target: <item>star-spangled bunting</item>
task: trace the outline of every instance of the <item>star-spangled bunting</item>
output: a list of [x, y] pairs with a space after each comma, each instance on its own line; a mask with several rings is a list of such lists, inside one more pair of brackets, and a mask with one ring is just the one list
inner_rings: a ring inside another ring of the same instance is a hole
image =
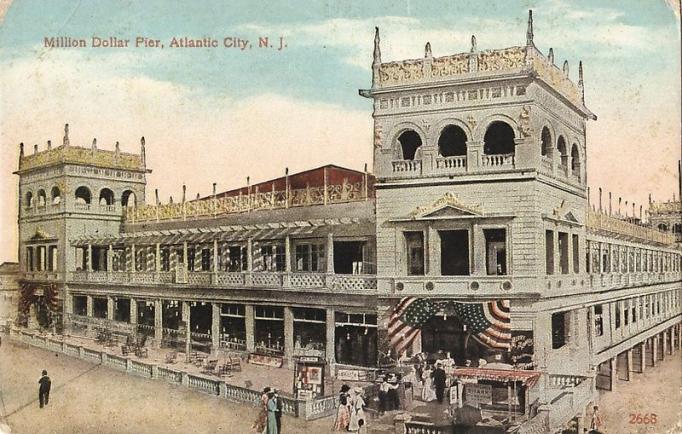
[[455, 311], [461, 322], [471, 330], [474, 339], [486, 346], [493, 349], [506, 350], [510, 349], [511, 337], [509, 300], [499, 300], [481, 303], [439, 302], [433, 302], [425, 298], [405, 297], [394, 307], [389, 320], [388, 335], [391, 347], [400, 355], [421, 335], [421, 328], [435, 315], [449, 304], [453, 304]]

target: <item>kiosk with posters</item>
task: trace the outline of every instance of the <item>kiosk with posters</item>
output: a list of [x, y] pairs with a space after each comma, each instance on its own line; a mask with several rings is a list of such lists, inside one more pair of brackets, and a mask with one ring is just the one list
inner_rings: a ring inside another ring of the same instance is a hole
[[294, 394], [299, 399], [312, 399], [324, 395], [325, 361], [319, 357], [303, 356], [296, 360], [294, 375]]

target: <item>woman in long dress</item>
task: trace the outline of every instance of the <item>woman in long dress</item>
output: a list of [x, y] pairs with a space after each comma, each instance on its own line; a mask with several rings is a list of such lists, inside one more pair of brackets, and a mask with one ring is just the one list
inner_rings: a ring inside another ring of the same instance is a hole
[[267, 407], [267, 419], [266, 434], [278, 434], [277, 421], [276, 415], [277, 407], [277, 401], [274, 396], [274, 392], [270, 392], [266, 395], [268, 396]]
[[362, 433], [366, 432], [366, 419], [364, 411], [365, 402], [362, 396], [363, 390], [359, 387], [354, 390], [354, 396], [351, 401], [350, 416], [348, 431], [358, 433]]
[[268, 394], [271, 388], [267, 387], [263, 389], [261, 397], [261, 407], [256, 419], [253, 424], [252, 428], [256, 433], [261, 434], [266, 430], [266, 426], [268, 413], [267, 407], [269, 398]]
[[337, 410], [337, 414], [334, 426], [334, 431], [342, 431], [344, 432], [348, 430], [348, 428], [350, 417], [350, 397], [348, 392], [351, 388], [345, 384], [341, 388], [339, 398], [339, 406]]
[[428, 365], [424, 370], [422, 374], [422, 381], [423, 379], [421, 397], [422, 401], [427, 402], [432, 401], [436, 399], [435, 386], [432, 379], [431, 374], [432, 371]]

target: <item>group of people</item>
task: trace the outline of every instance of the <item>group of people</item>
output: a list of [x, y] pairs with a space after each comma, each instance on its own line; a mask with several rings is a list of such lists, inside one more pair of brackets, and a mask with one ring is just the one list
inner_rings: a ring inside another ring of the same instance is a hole
[[261, 401], [261, 407], [256, 419], [252, 427], [257, 434], [281, 434], [282, 432], [281, 418], [282, 414], [282, 402], [277, 389], [266, 387], [262, 390]]
[[366, 425], [366, 419], [364, 410], [366, 406], [363, 396], [364, 392], [362, 388], [356, 387], [352, 392], [348, 385], [344, 384], [340, 389], [339, 400], [339, 405], [333, 429], [336, 431], [360, 433], [365, 433], [367, 428]]
[[443, 365], [439, 360], [434, 364], [433, 369], [427, 363], [421, 371], [421, 378], [422, 384], [421, 399], [425, 402], [430, 402], [436, 400], [439, 404], [443, 402], [445, 387], [446, 389], [446, 374]]

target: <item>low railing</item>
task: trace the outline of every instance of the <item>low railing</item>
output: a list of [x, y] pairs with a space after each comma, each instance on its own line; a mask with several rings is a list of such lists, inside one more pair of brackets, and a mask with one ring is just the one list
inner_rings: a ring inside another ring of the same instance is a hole
[[422, 164], [422, 160], [398, 160], [392, 162], [393, 173], [412, 173], [417, 174], [421, 173]]
[[177, 371], [160, 366], [157, 369], [158, 378], [175, 383], [182, 383], [182, 373], [179, 371]]
[[584, 381], [587, 377], [570, 375], [554, 374], [549, 374], [549, 381], [550, 387], [557, 388], [575, 387]]
[[335, 414], [338, 407], [338, 398], [334, 396], [330, 396], [325, 398], [315, 400], [311, 400], [306, 402], [306, 418], [315, 418], [326, 417]]
[[127, 370], [127, 361], [125, 358], [109, 354], [106, 359], [106, 364], [109, 366], [125, 371]]
[[283, 277], [282, 273], [266, 272], [256, 272], [251, 274], [252, 283], [254, 286], [258, 286], [281, 287], [283, 284]]
[[405, 423], [405, 434], [452, 434], [452, 426], [437, 426], [431, 422], [409, 421]]
[[514, 154], [483, 154], [481, 162], [483, 167], [513, 167], [515, 162], [515, 158]]
[[152, 374], [152, 366], [148, 364], [140, 362], [133, 360], [132, 359], [130, 363], [131, 367], [131, 372], [144, 377], [151, 378]]
[[582, 411], [588, 403], [593, 400], [593, 382], [592, 378], [587, 378], [575, 386], [570, 388], [560, 389], [561, 393], [551, 401], [551, 409], [549, 413], [549, 420], [550, 430], [555, 430], [562, 426]]
[[620, 235], [646, 242], [652, 242], [667, 245], [671, 245], [675, 243], [675, 236], [671, 233], [665, 233], [649, 227], [639, 225], [599, 212], [588, 210], [587, 217], [587, 229], [593, 232]]
[[467, 156], [451, 156], [449, 157], [438, 157], [436, 160], [436, 169], [443, 171], [465, 171], [467, 167]]
[[207, 393], [217, 395], [219, 394], [219, 382], [217, 381], [189, 374], [187, 375], [188, 387]]
[[63, 279], [63, 273], [52, 271], [28, 271], [23, 273], [23, 278], [27, 280], [46, 281], [58, 281]]
[[84, 211], [88, 211], [91, 209], [91, 205], [86, 203], [74, 203], [73, 206], [74, 210]]

